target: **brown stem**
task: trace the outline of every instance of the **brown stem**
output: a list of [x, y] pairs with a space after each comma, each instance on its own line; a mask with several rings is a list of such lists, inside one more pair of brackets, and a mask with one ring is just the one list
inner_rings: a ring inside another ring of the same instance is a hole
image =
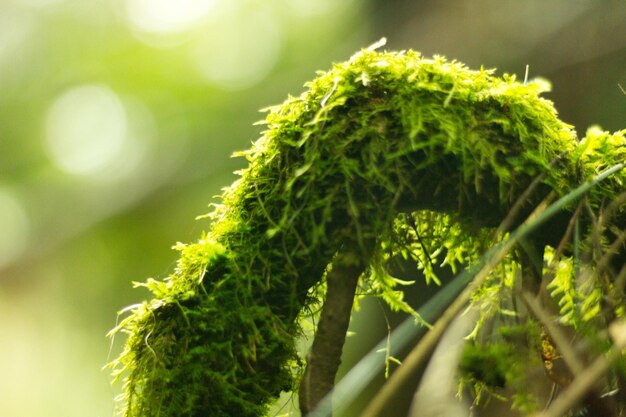
[[[609, 371], [612, 364], [616, 361], [623, 357], [623, 350], [626, 346], [626, 338], [622, 337], [622, 339], [616, 339], [612, 350], [605, 355], [600, 355], [586, 368], [579, 374], [567, 388], [556, 399], [547, 409], [534, 415], [534, 417], [557, 417], [565, 415], [572, 408], [583, 399], [588, 392], [593, 389], [594, 385]], [[618, 332], [622, 334], [626, 333], [626, 324], [615, 322], [610, 326], [616, 333]], [[594, 415], [611, 416], [617, 413], [606, 412], [602, 414], [592, 414]]]
[[362, 255], [358, 255], [356, 251], [340, 253], [332, 263], [332, 268], [326, 276], [327, 286], [326, 299], [321, 314], [315, 337], [308, 357], [306, 369], [299, 390], [299, 399], [300, 409], [303, 416], [314, 410], [319, 403], [333, 388], [337, 371], [340, 364], [342, 351], [349, 323], [358, 280], [364, 269], [365, 265]]

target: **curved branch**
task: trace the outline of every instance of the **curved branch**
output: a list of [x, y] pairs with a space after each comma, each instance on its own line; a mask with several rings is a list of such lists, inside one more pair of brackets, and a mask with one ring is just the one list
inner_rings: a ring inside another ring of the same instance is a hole
[[[497, 79], [490, 70], [472, 71], [461, 64], [438, 57], [427, 60], [415, 52], [398, 53], [364, 50], [308, 83], [306, 92], [270, 110], [266, 120], [267, 129], [251, 150], [241, 154], [250, 161], [241, 178], [226, 190], [213, 214], [209, 233], [194, 244], [176, 246], [182, 251], [177, 269], [163, 282], [151, 280], [145, 284], [154, 294], [154, 299], [137, 307], [119, 327], [129, 333], [125, 351], [111, 366], [125, 374], [125, 416], [194, 417], [198, 415], [256, 417], [265, 415], [269, 403], [283, 390], [294, 389], [291, 365], [296, 357], [294, 339], [299, 332], [298, 314], [312, 302], [308, 291], [319, 281], [336, 253], [348, 242], [357, 242], [361, 251], [365, 241], [390, 242], [398, 213], [422, 210], [454, 214], [469, 228], [498, 225], [538, 173], [545, 177], [510, 224], [514, 228], [550, 190], [562, 195], [603, 168], [626, 160], [626, 130], [614, 134], [592, 130], [580, 143], [571, 127], [560, 121], [551, 103], [540, 97], [541, 87], [535, 84], [522, 85], [509, 76]], [[623, 190], [626, 175], [622, 172], [590, 192], [589, 200], [594, 209]], [[538, 231], [532, 239], [540, 246], [561, 235], [569, 217], [566, 213]], [[350, 293], [355, 281], [336, 279]], [[614, 222], [626, 225], [626, 214], [620, 210]], [[343, 271], [353, 279], [364, 268]], [[337, 344], [343, 339], [343, 328], [329, 331], [338, 333]], [[343, 306], [352, 305], [349, 294]], [[324, 379], [329, 380], [333, 365]]]

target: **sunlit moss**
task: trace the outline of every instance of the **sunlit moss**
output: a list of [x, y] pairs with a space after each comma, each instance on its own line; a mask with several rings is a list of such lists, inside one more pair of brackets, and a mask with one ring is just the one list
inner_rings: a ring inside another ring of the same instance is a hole
[[[440, 262], [455, 265], [474, 258], [482, 243], [477, 230], [498, 224], [537, 174], [546, 174], [541, 185], [530, 195], [514, 224], [518, 223], [551, 189], [563, 194], [605, 164], [603, 155], [625, 144], [624, 134], [595, 133], [580, 146], [571, 127], [559, 120], [551, 103], [540, 97], [542, 84], [521, 84], [512, 76], [494, 77], [491, 70], [474, 71], [438, 56], [429, 60], [412, 51], [398, 53], [364, 50], [306, 84], [306, 92], [270, 109], [264, 122], [266, 130], [249, 151], [239, 153], [250, 162], [238, 181], [224, 191], [221, 202], [210, 215], [213, 224], [207, 234], [196, 244], [176, 246], [182, 252], [176, 271], [163, 282], [151, 281], [145, 284], [156, 298], [135, 308], [118, 328], [129, 334], [126, 348], [113, 366], [124, 379], [124, 415], [128, 417], [262, 416], [281, 391], [294, 389], [294, 368], [299, 363], [294, 346], [302, 310], [316, 300], [310, 291], [320, 280], [335, 254], [348, 242], [362, 248], [375, 273], [365, 275], [371, 286], [399, 309], [411, 310], [393, 291], [396, 283], [384, 272], [388, 252], [414, 257], [430, 279], [436, 279], [425, 260], [426, 246]], [[595, 195], [594, 205], [616, 193], [626, 176], [621, 175]], [[375, 253], [368, 252], [366, 242], [376, 241]], [[407, 219], [420, 223], [414, 231]], [[417, 232], [424, 247], [416, 246]]]

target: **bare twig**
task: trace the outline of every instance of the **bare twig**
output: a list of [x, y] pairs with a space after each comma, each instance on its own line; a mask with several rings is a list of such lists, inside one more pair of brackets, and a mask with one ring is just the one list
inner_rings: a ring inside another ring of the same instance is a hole
[[569, 221], [565, 232], [563, 236], [557, 246], [551, 263], [547, 266], [547, 270], [543, 278], [545, 282], [546, 277], [554, 275], [558, 265], [558, 261], [559, 257], [563, 254], [567, 245], [571, 241], [575, 228], [576, 224], [581, 214], [582, 204], [579, 204], [577, 208], [571, 217]]
[[[531, 195], [546, 177], [546, 173], [542, 173], [533, 179], [533, 180], [516, 201], [508, 212], [505, 218], [501, 221], [494, 234], [494, 239], [509, 231], [516, 218], [525, 204], [527, 204]], [[558, 159], [558, 157], [550, 162], [549, 169], [552, 169]]]
[[619, 253], [621, 248], [626, 240], [626, 230], [622, 230], [617, 237], [611, 244], [605, 252], [600, 259], [597, 264], [597, 269], [600, 271], [607, 269], [613, 256]]
[[623, 296], [624, 290], [626, 286], [626, 264], [624, 264], [618, 274], [614, 282], [614, 285], [616, 294], [620, 294], [620, 298], [624, 297]]
[[600, 213], [601, 217], [600, 223], [602, 227], [609, 222], [616, 212], [623, 208], [624, 203], [626, 203], [626, 191], [619, 194], [616, 198], [612, 200], [604, 210]]
[[556, 325], [549, 315], [531, 295], [526, 292], [522, 292], [520, 296], [530, 311], [539, 321], [545, 328], [547, 332], [562, 356], [565, 363], [574, 376], [580, 375], [584, 370], [583, 362], [575, 352], [563, 331]]

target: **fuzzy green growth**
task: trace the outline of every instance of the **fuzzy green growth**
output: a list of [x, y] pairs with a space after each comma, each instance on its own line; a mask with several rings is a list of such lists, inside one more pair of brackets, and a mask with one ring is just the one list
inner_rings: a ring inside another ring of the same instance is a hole
[[[462, 224], [462, 231], [497, 225], [536, 175], [546, 174], [541, 186], [530, 196], [517, 222], [552, 189], [562, 194], [608, 163], [603, 157], [626, 144], [623, 132], [612, 135], [598, 132], [580, 146], [571, 127], [559, 120], [551, 103], [540, 97], [541, 84], [516, 82], [514, 76], [494, 77], [491, 70], [473, 71], [441, 57], [426, 59], [412, 51], [398, 53], [364, 50], [308, 83], [306, 92], [268, 110], [264, 131], [251, 150], [241, 153], [250, 164], [226, 192], [212, 214], [211, 230], [197, 243], [183, 247], [177, 270], [163, 282], [149, 281], [146, 285], [154, 294], [154, 299], [134, 309], [119, 327], [129, 335], [125, 350], [113, 365], [124, 378], [125, 417], [262, 416], [281, 391], [294, 389], [294, 367], [299, 366], [293, 340], [299, 333], [299, 314], [314, 301], [310, 289], [320, 282], [334, 255], [345, 246], [359, 247], [375, 273], [367, 275], [368, 282], [402, 307], [383, 271], [389, 248], [398, 253], [415, 253], [415, 240], [409, 238], [399, 213], [407, 213], [419, 222], [426, 219], [451, 237], [447, 245], [438, 237], [425, 237], [425, 245], [450, 248], [465, 240], [450, 224]], [[598, 193], [594, 205], [622, 190], [623, 174]], [[462, 244], [455, 256], [463, 262]], [[467, 253], [477, 250], [473, 240]]]
[[538, 405], [536, 398], [529, 392], [528, 375], [533, 370], [541, 369], [541, 361], [538, 352], [540, 348], [540, 329], [536, 322], [529, 321], [522, 325], [502, 326], [489, 335], [489, 340], [481, 341], [475, 340], [467, 344], [459, 364], [459, 371], [460, 377], [459, 392], [461, 396], [463, 391], [471, 391], [475, 399], [475, 405], [482, 405], [488, 403], [491, 398], [504, 399], [501, 395], [506, 392], [505, 388], [512, 391], [512, 408], [526, 413], [537, 411]]

